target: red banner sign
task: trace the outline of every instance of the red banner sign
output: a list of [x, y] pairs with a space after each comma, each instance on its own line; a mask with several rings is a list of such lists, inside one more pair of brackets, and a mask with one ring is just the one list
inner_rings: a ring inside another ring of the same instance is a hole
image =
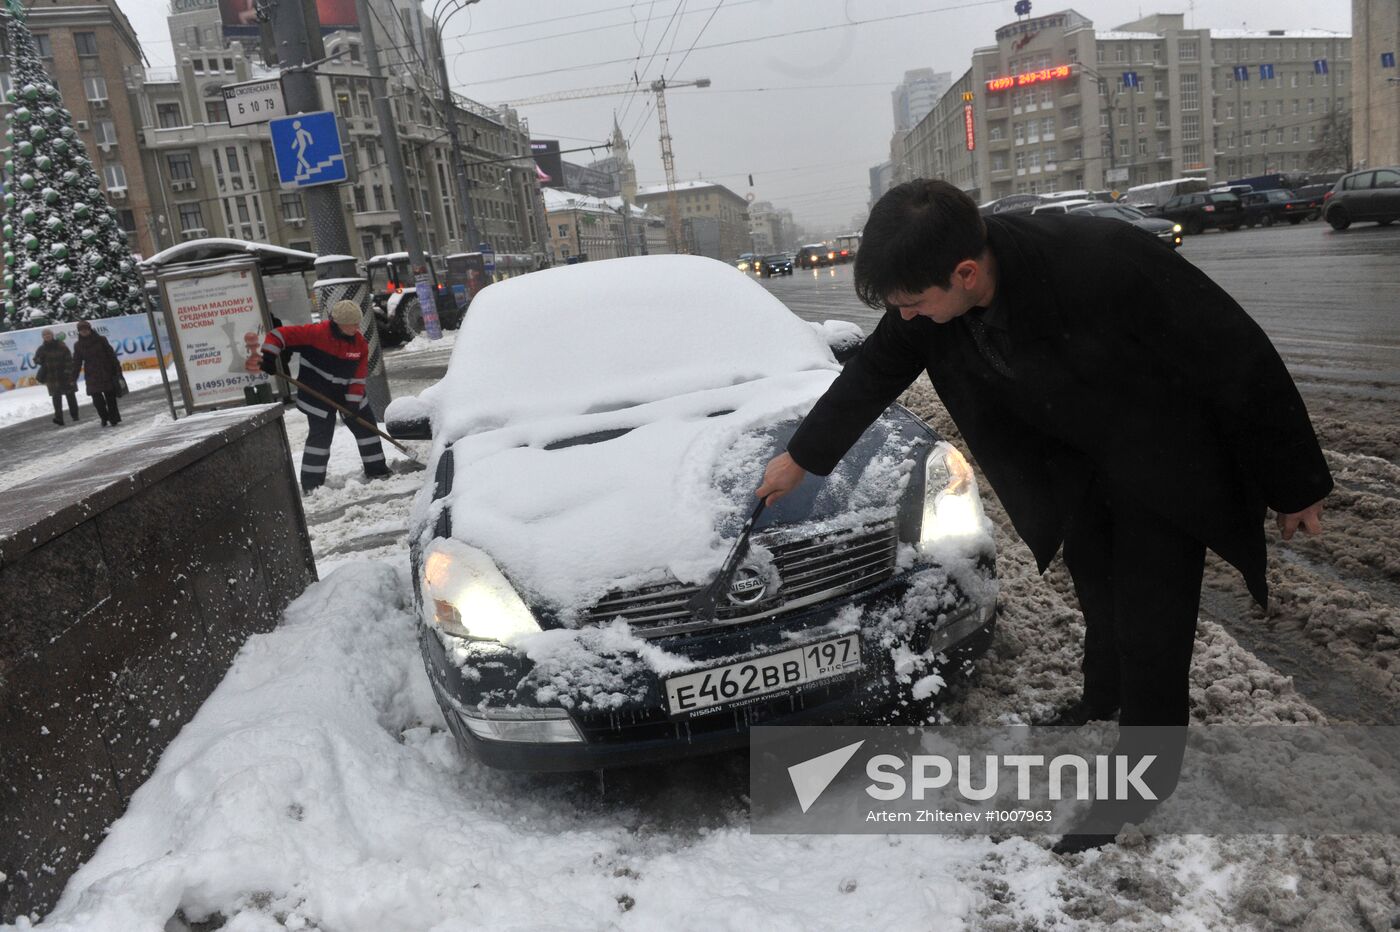
[[1052, 80], [1069, 79], [1072, 75], [1071, 66], [1066, 64], [1024, 73], [1013, 76], [1004, 76], [991, 79], [986, 82], [987, 92], [996, 92], [1016, 87], [1020, 87]]
[[973, 110], [972, 105], [968, 104], [964, 107], [966, 146], [968, 151], [975, 151], [974, 123]]

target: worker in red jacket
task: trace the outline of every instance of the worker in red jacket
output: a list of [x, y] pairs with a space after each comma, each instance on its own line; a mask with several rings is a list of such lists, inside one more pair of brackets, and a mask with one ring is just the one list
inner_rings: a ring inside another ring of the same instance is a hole
[[[279, 359], [284, 362], [290, 353], [299, 353], [302, 359], [297, 380], [350, 410], [370, 424], [376, 423], [375, 413], [365, 397], [370, 347], [360, 331], [361, 311], [358, 303], [342, 300], [332, 306], [329, 320], [314, 324], [282, 326], [268, 332], [263, 342], [259, 369], [275, 375]], [[309, 431], [303, 453], [300, 478], [304, 494], [324, 484], [337, 410], [309, 392], [298, 392], [294, 403], [309, 417]], [[357, 441], [365, 475], [371, 479], [390, 475], [379, 436], [368, 426], [342, 413], [342, 417]]]

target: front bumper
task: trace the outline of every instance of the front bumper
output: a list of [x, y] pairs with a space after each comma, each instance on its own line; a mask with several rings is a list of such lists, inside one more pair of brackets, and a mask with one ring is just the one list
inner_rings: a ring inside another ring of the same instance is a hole
[[978, 567], [980, 595], [971, 598], [950, 578], [936, 596], [942, 608], [928, 613], [929, 573], [943, 574], [938, 568], [923, 568], [901, 574], [875, 587], [795, 613], [731, 627], [649, 641], [648, 645], [694, 662], [697, 670], [742, 661], [859, 631], [863, 665], [860, 669], [686, 717], [672, 717], [667, 707], [665, 678], [646, 665], [619, 657], [603, 657], [609, 698], [627, 697], [601, 705], [571, 686], [570, 671], [541, 672], [521, 654], [494, 642], [466, 642], [450, 639], [452, 657], [436, 629], [420, 627], [420, 646], [431, 685], [449, 726], [462, 746], [490, 766], [516, 770], [575, 771], [634, 765], [707, 754], [748, 744], [748, 727], [757, 724], [808, 724], [875, 720], [902, 698], [909, 682], [933, 672], [952, 673], [986, 650], [991, 641], [995, 612], [994, 569], [989, 559]]

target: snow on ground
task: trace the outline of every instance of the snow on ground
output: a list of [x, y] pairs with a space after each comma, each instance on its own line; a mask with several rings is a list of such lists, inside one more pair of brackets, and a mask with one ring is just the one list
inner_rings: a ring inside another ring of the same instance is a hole
[[[25, 388], [0, 392], [0, 427], [39, 416], [52, 416], [52, 404], [46, 385], [36, 385]], [[161, 384], [161, 375], [157, 369], [127, 370], [124, 375], [131, 391]], [[80, 383], [77, 391], [81, 415], [90, 416], [95, 422], [97, 418], [84, 384]], [[169, 379], [175, 384], [177, 376], [173, 366], [167, 369]], [[65, 420], [68, 415], [64, 400]]]
[[[250, 639], [223, 683], [169, 747], [160, 765], [40, 928], [76, 932], [336, 930], [580, 929], [1119, 929], [1382, 929], [1400, 923], [1400, 842], [1387, 838], [1122, 836], [1117, 847], [1068, 859], [1051, 855], [1044, 838], [750, 836], [747, 825], [747, 762], [742, 753], [597, 776], [515, 775], [487, 770], [460, 753], [445, 730], [417, 654], [403, 529], [421, 471], [366, 484], [348, 431], [337, 430], [328, 484], [305, 500], [322, 579], [294, 602], [278, 630]], [[997, 532], [1002, 609], [996, 643], [970, 680], [953, 684], [938, 717], [953, 723], [1025, 722], [1075, 695], [1082, 625], [1062, 563], [1042, 577], [984, 483], [984, 504]], [[1204, 722], [1320, 722], [1326, 717], [1285, 678], [1240, 646], [1221, 624], [1203, 618], [1192, 674], [1193, 719]], [[1394, 451], [1362, 425], [1334, 435], [1323, 417], [1318, 428], [1342, 480], [1371, 490], [1328, 510], [1329, 536], [1363, 542], [1365, 525], [1395, 498]], [[1336, 565], [1298, 543], [1272, 547], [1273, 624], [1311, 630], [1313, 606], [1337, 598]], [[931, 392], [919, 387], [905, 402], [955, 438]], [[1391, 580], [1387, 557], [1379, 551], [1356, 568], [1382, 592]], [[1295, 552], [1308, 557], [1308, 573], [1277, 572]], [[304, 418], [287, 418], [294, 449], [305, 439]], [[1326, 631], [1350, 631], [1343, 615], [1332, 615]], [[1234, 584], [1219, 571], [1208, 584], [1225, 592]], [[1346, 649], [1335, 656], [1359, 664], [1370, 655]]]

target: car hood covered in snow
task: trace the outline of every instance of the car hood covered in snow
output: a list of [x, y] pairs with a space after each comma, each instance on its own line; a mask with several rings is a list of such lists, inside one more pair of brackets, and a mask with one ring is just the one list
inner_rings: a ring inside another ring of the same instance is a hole
[[[432, 527], [439, 507], [450, 508], [453, 536], [488, 553], [528, 600], [570, 615], [613, 589], [664, 581], [705, 582], [716, 572], [750, 508], [765, 465], [839, 371], [821, 337], [754, 282], [720, 262], [694, 257], [667, 256], [605, 261], [543, 272], [489, 287], [473, 302], [444, 380], [419, 397], [432, 421], [437, 457], [450, 443], [453, 461], [452, 491], [438, 504], [426, 488], [418, 506], [421, 527]], [[766, 516], [765, 526], [802, 521], [842, 524], [892, 516], [901, 489], [907, 486], [923, 434], [885, 418], [829, 480], [810, 478], [785, 506]]]

